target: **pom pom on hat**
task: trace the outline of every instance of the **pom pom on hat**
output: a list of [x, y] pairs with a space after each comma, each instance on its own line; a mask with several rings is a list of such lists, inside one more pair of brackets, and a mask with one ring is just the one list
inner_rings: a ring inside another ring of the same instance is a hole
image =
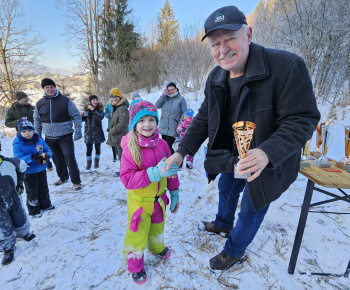
[[43, 88], [48, 85], [54, 85], [52, 86], [56, 87], [56, 85], [52, 79], [48, 78], [43, 78], [45, 79], [42, 79], [41, 83], [41, 87]]
[[122, 96], [118, 88], [112, 88], [110, 92], [110, 98], [112, 98], [116, 96], [120, 98], [122, 98]]
[[155, 106], [151, 103], [147, 101], [138, 101], [136, 102], [130, 106], [129, 110], [130, 124], [131, 124], [129, 129], [132, 130], [134, 129], [137, 123], [142, 117], [147, 116], [155, 116], [157, 120], [158, 125], [159, 123], [159, 119], [157, 110]]
[[27, 94], [22, 91], [17, 91], [15, 94], [15, 100], [18, 101], [24, 98], [28, 97]]
[[21, 118], [23, 119], [19, 119], [17, 123], [18, 131], [18, 133], [20, 133], [25, 130], [29, 130], [34, 131], [34, 127], [32, 123], [27, 119], [25, 118]]

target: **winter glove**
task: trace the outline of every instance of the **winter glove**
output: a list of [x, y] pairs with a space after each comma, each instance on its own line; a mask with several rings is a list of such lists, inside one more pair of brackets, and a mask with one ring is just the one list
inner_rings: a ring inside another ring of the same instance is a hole
[[43, 152], [44, 153], [39, 154], [39, 160], [36, 161], [43, 165], [46, 164], [47, 160], [49, 159], [49, 155], [47, 155], [47, 154]]
[[176, 213], [178, 209], [179, 205], [179, 189], [172, 191], [170, 191], [171, 199], [171, 204], [170, 209], [172, 213]]
[[16, 187], [16, 191], [19, 196], [23, 193], [24, 189], [23, 184], [18, 184]]
[[161, 179], [161, 177], [168, 177], [172, 175], [176, 175], [177, 173], [178, 167], [176, 164], [172, 164], [170, 169], [167, 172], [166, 169], [167, 163], [165, 162], [166, 158], [164, 157], [157, 165], [157, 166], [146, 169], [150, 182], [152, 183], [157, 181], [158, 183]]
[[32, 154], [31, 155], [31, 159], [35, 161], [39, 162], [39, 161], [41, 157], [40, 154], [42, 153], [34, 153]]
[[76, 141], [82, 138], [82, 134], [81, 131], [77, 132], [79, 131], [75, 131], [73, 139], [73, 141]]

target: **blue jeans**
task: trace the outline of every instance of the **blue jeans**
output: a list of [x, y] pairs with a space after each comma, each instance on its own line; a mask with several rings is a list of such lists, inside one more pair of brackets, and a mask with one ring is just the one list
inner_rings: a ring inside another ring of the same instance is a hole
[[252, 206], [250, 199], [248, 190], [245, 179], [238, 179], [234, 178], [234, 173], [221, 174], [218, 182], [219, 194], [219, 199], [218, 212], [216, 216], [215, 225], [225, 229], [232, 229], [236, 210], [240, 194], [243, 190], [243, 194], [241, 202], [241, 209], [238, 215], [238, 219], [235, 227], [232, 231], [228, 240], [226, 241], [224, 249], [227, 254], [232, 257], [236, 257], [241, 255], [254, 238], [264, 218], [269, 206], [263, 208], [255, 211]]

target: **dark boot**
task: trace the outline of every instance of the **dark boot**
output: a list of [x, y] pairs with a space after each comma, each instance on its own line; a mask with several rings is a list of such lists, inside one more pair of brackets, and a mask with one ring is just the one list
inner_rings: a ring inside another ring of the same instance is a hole
[[221, 228], [216, 226], [214, 222], [203, 222], [204, 228], [205, 231], [212, 232], [218, 234], [224, 233], [225, 234], [229, 235], [232, 231], [232, 229], [228, 230], [228, 229]]
[[100, 158], [96, 158], [95, 156], [94, 161], [94, 167], [95, 169], [99, 168], [99, 162]]
[[92, 162], [91, 158], [90, 160], [87, 160], [86, 170], [90, 170], [91, 168]]
[[142, 284], [146, 282], [147, 280], [147, 275], [145, 269], [142, 269], [140, 272], [136, 273], [132, 273], [132, 277], [134, 282], [137, 284]]
[[163, 251], [160, 253], [155, 255], [158, 257], [162, 259], [167, 259], [169, 258], [171, 254], [171, 250], [167, 247], [165, 247]]
[[7, 265], [11, 263], [14, 259], [14, 249], [11, 249], [11, 250], [4, 252], [4, 256], [2, 261], [2, 265]]
[[30, 241], [36, 237], [36, 235], [31, 233], [29, 233], [23, 237], [24, 240], [29, 242]]
[[223, 249], [223, 251], [214, 257], [210, 260], [210, 268], [213, 270], [224, 270], [228, 269], [238, 263], [245, 253], [244, 251], [240, 256], [236, 257], [229, 257]]

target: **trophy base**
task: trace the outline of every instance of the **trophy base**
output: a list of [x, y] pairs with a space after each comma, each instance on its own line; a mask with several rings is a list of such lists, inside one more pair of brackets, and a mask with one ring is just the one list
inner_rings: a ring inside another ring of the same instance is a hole
[[336, 167], [346, 170], [350, 170], [350, 164], [345, 164], [340, 162], [336, 162]]
[[300, 167], [310, 167], [311, 166], [311, 162], [305, 161], [301, 161], [300, 163]]
[[237, 169], [236, 168], [237, 165], [233, 166], [235, 167], [234, 173], [234, 177], [238, 179], [246, 179], [250, 177], [251, 175], [252, 174], [240, 175], [239, 174], [239, 173]]
[[331, 163], [325, 163], [319, 162], [317, 159], [314, 163], [314, 165], [315, 165], [321, 168], [331, 168]]
[[317, 159], [322, 156], [322, 153], [318, 152], [310, 152], [310, 155], [315, 157]]

